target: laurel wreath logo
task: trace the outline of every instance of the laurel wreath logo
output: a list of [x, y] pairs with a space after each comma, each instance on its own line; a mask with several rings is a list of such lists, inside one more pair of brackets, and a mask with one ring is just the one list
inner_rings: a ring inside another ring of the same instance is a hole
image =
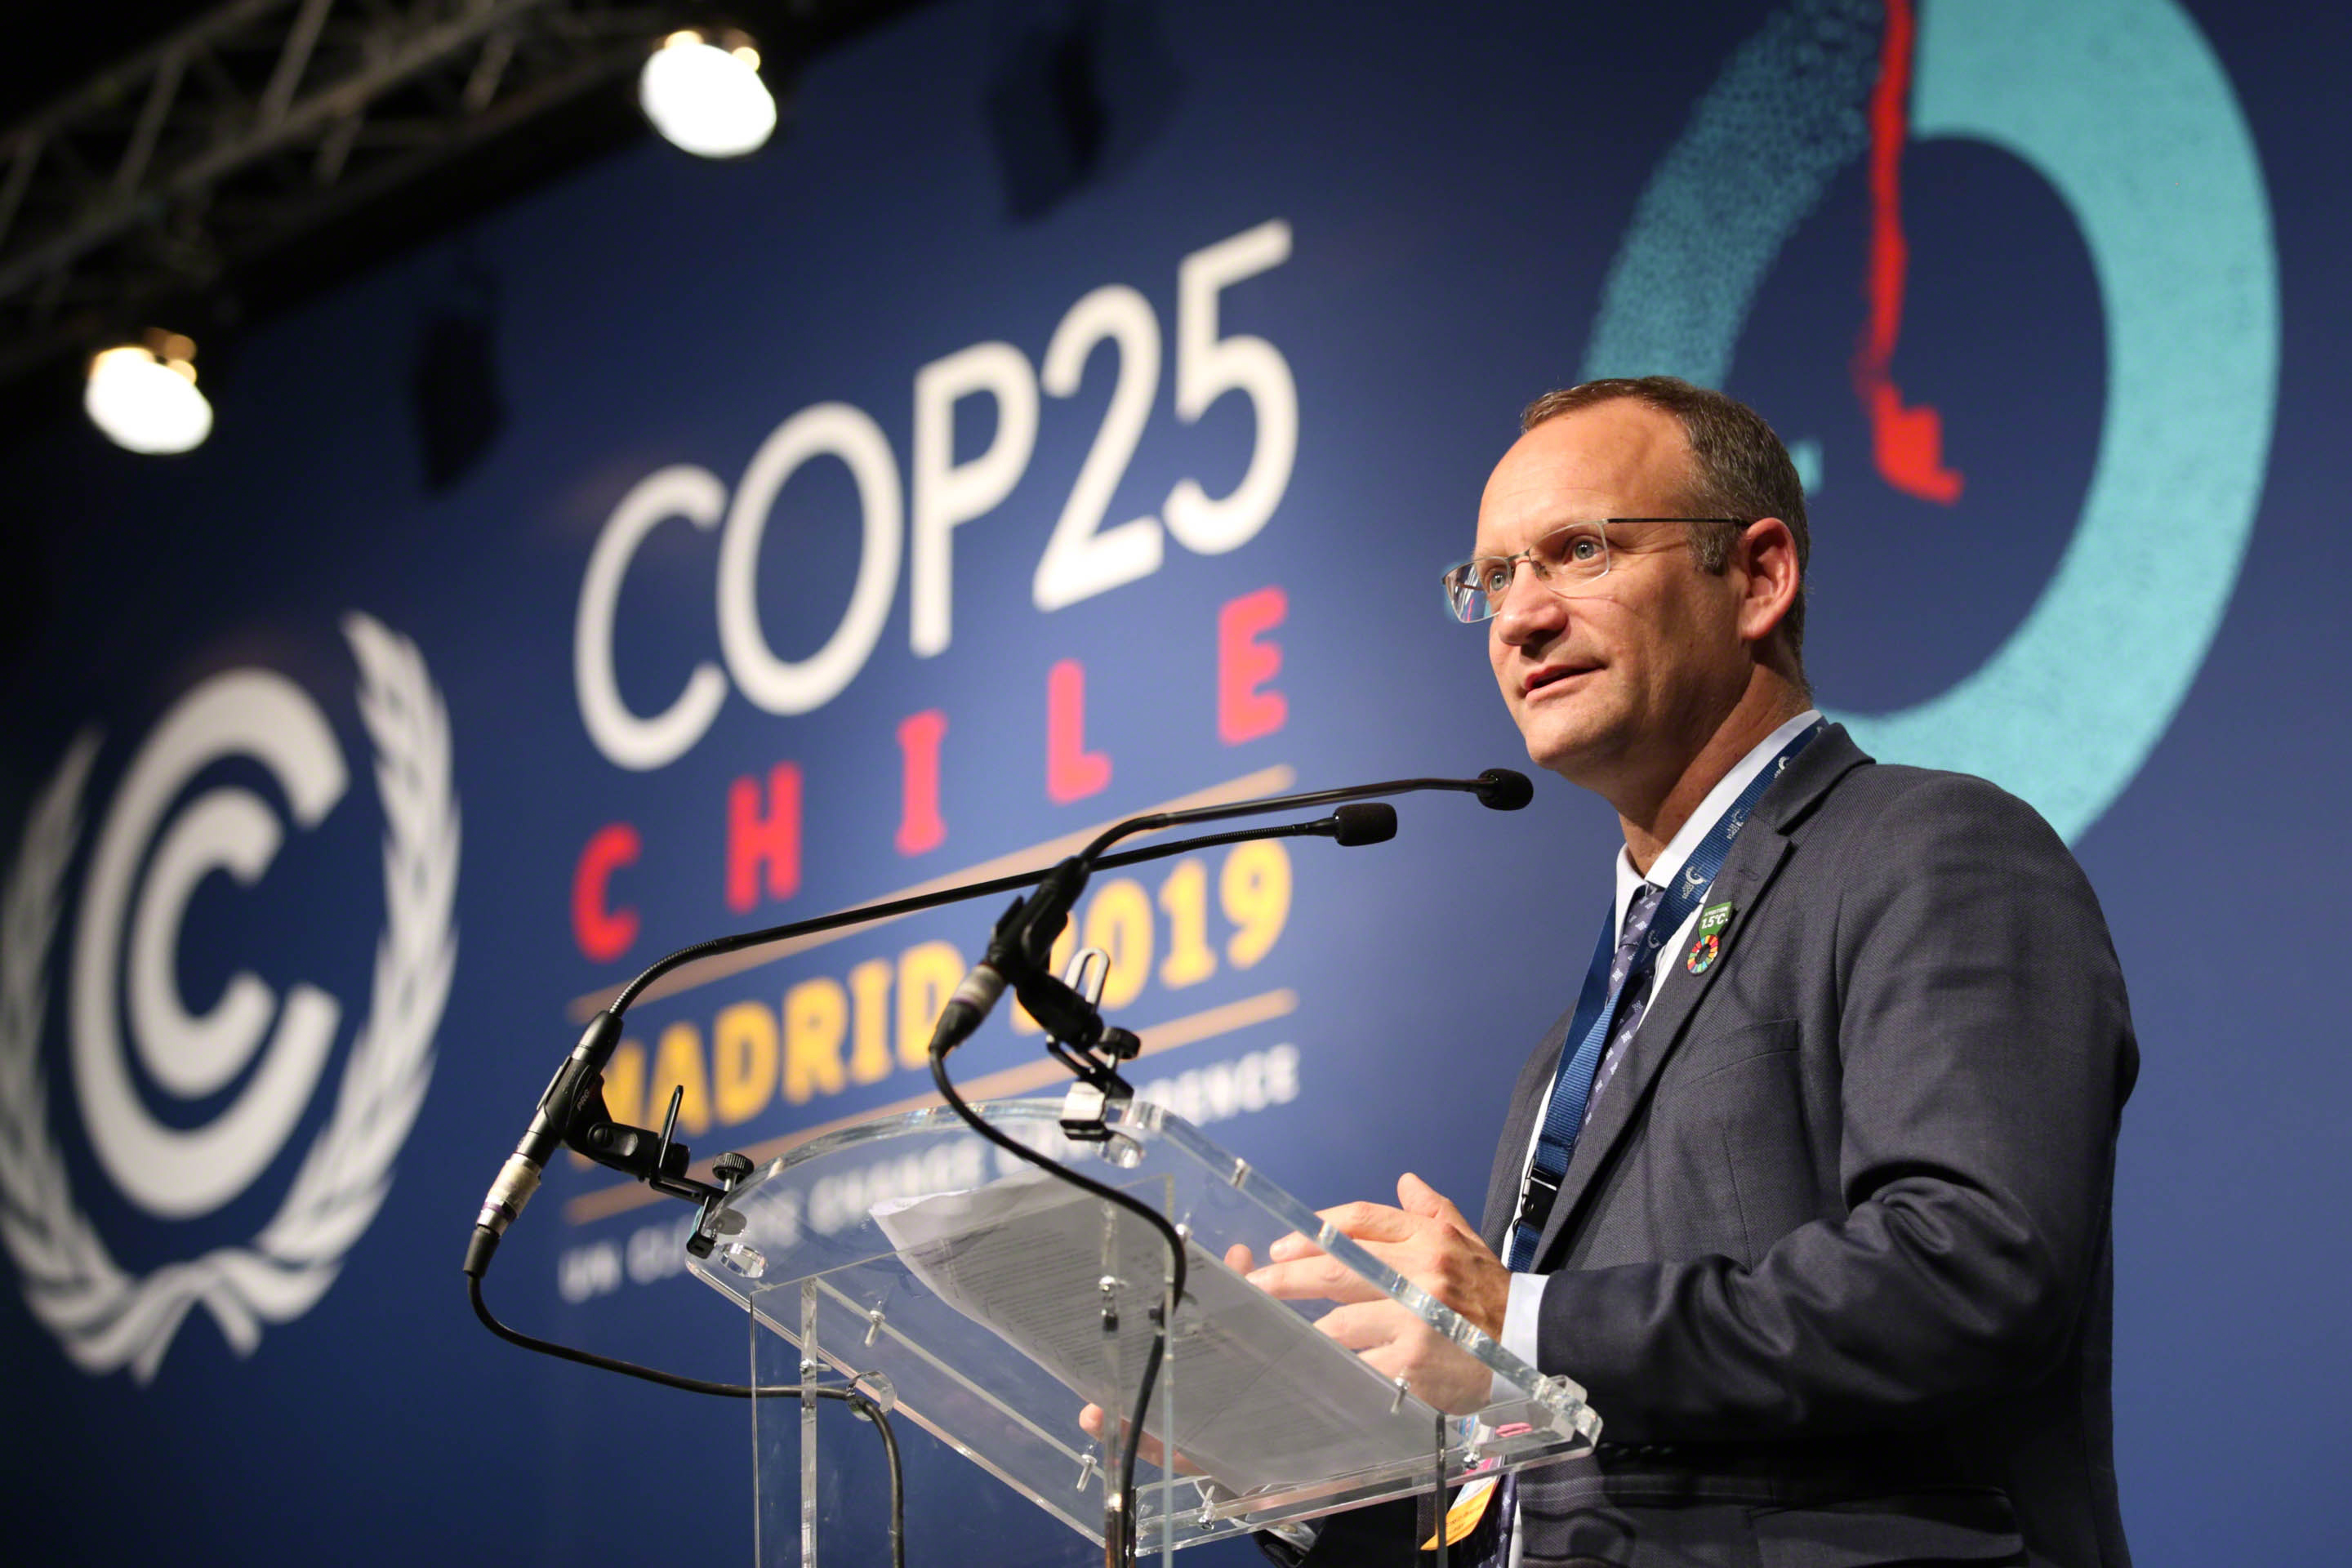
[[239, 1356], [254, 1352], [265, 1322], [284, 1323], [308, 1310], [334, 1281], [344, 1254], [373, 1220], [388, 1191], [394, 1158], [412, 1127], [433, 1069], [433, 1038], [446, 1000], [455, 960], [453, 917], [460, 837], [446, 707], [414, 642], [355, 611], [341, 622], [360, 669], [359, 710], [376, 752], [375, 777], [387, 827], [383, 849], [387, 922], [377, 947], [369, 1014], [357, 1031], [329, 1120], [304, 1158], [277, 1214], [252, 1241], [134, 1277], [119, 1267], [71, 1194], [60, 1152], [48, 1135], [47, 1089], [37, 1053], [47, 1006], [46, 962], [58, 924], [60, 883], [80, 834], [82, 791], [100, 741], [94, 731], [77, 737], [31, 811], [16, 863], [0, 894], [0, 1237], [23, 1275], [26, 1301], [80, 1368], [96, 1375], [127, 1365], [139, 1384], [151, 1382], [186, 1312], [201, 1302]]

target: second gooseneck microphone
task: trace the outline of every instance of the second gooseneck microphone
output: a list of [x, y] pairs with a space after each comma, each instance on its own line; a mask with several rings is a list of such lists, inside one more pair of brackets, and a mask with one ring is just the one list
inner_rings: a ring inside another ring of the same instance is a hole
[[[930, 1047], [935, 1057], [952, 1050], [978, 1028], [1010, 984], [1019, 986], [1033, 1016], [1044, 1017], [1037, 1002], [1057, 1003], [1066, 986], [1045, 971], [1046, 955], [1094, 868], [1111, 862], [1106, 853], [1114, 843], [1135, 833], [1332, 805], [1333, 815], [1320, 822], [1280, 829], [1237, 832], [1235, 838], [1326, 833], [1344, 847], [1380, 842], [1394, 837], [1394, 808], [1358, 805], [1376, 797], [1433, 790], [1470, 793], [1491, 810], [1518, 810], [1533, 798], [1530, 780], [1512, 769], [1487, 769], [1475, 779], [1418, 778], [1383, 782], [1138, 816], [1115, 824], [1047, 873], [1033, 894], [1015, 901], [996, 925], [985, 956], [964, 978], [942, 1011]], [[1101, 1026], [1090, 1009], [1063, 1005], [1052, 1010]]]
[[1495, 810], [1515, 811], [1525, 807], [1532, 799], [1533, 786], [1527, 775], [1512, 770], [1496, 768], [1486, 770], [1473, 784], [1473, 791], [1483, 805]]

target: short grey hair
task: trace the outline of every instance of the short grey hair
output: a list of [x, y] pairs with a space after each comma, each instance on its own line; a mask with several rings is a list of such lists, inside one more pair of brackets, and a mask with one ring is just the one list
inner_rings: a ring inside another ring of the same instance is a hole
[[[1724, 394], [1666, 375], [1595, 380], [1545, 394], [1528, 405], [1519, 420], [1523, 433], [1562, 414], [1614, 400], [1633, 400], [1677, 418], [1695, 458], [1693, 489], [1682, 500], [1694, 515], [1729, 517], [1749, 521], [1769, 516], [1783, 520], [1793, 536], [1800, 571], [1799, 593], [1780, 627], [1801, 679], [1801, 648], [1806, 605], [1804, 582], [1810, 557], [1810, 534], [1803, 489], [1785, 447], [1766, 421], [1750, 407]], [[1695, 523], [1688, 529], [1692, 549], [1702, 569], [1713, 574], [1726, 570], [1732, 539], [1719, 529]]]

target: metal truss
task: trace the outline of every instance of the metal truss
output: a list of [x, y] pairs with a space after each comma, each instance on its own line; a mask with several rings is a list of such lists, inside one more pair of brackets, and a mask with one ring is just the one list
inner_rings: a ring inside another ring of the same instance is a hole
[[225, 274], [414, 179], [452, 156], [635, 68], [655, 39], [677, 24], [678, 7], [645, 0], [230, 0], [0, 137], [0, 380], [9, 379], [96, 331], [129, 329], [140, 310], [207, 290]]

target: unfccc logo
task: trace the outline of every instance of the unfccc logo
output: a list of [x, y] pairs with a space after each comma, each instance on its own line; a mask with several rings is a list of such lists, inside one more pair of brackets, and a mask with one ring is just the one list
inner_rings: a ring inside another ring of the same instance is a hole
[[[445, 707], [414, 644], [356, 613], [343, 626], [361, 672], [357, 706], [374, 749], [374, 777], [384, 816], [385, 917], [366, 1015], [357, 1026], [331, 1109], [272, 1218], [253, 1239], [136, 1276], [120, 1268], [73, 1194], [50, 1126], [41, 1044], [65, 873], [80, 838], [82, 795], [100, 737], [79, 737], [35, 805], [0, 900], [0, 1226], [33, 1310], [83, 1370], [152, 1378], [187, 1310], [201, 1302], [239, 1354], [250, 1354], [265, 1322], [285, 1322], [310, 1309], [332, 1282], [344, 1253], [374, 1218], [425, 1088], [456, 951], [451, 923], [459, 839]], [[98, 831], [84, 883], [68, 984], [70, 1081], [96, 1161], [129, 1203], [162, 1221], [208, 1215], [247, 1191], [285, 1145], [319, 1089], [342, 1024], [343, 1004], [317, 985], [298, 982], [279, 995], [249, 971], [233, 974], [207, 1012], [192, 1014], [176, 979], [183, 921], [197, 885], [216, 872], [249, 886], [264, 876], [291, 831], [313, 829], [351, 788], [350, 770], [328, 719], [303, 689], [273, 670], [250, 667], [214, 675], [184, 696], [139, 746]], [[215, 784], [171, 810], [204, 769], [231, 756], [256, 761], [282, 792], [288, 821], [260, 794], [236, 783]], [[228, 1105], [203, 1127], [183, 1127], [150, 1110], [148, 1098], [198, 1101], [229, 1093]]]
[[[1937, 696], [1895, 712], [1843, 716], [1859, 742], [1879, 758], [1984, 773], [2025, 797], [2071, 841], [2088, 828], [2137, 774], [2185, 698], [2217, 633], [2252, 530], [2267, 467], [2281, 352], [2278, 267], [2258, 151], [2226, 71], [2179, 0], [1920, 0], [1907, 135], [1974, 141], [2012, 155], [2047, 182], [2079, 224], [2103, 301], [2108, 373], [2100, 449], [2070, 544], [2026, 619], [1979, 668]], [[1725, 384], [1751, 302], [1783, 244], [1845, 166], [1873, 151], [1864, 103], [1885, 66], [1888, 18], [1908, 11], [1891, 0], [1791, 0], [1733, 56], [1653, 175], [1612, 265], [1582, 370], [1585, 377], [1669, 372], [1709, 386]]]

